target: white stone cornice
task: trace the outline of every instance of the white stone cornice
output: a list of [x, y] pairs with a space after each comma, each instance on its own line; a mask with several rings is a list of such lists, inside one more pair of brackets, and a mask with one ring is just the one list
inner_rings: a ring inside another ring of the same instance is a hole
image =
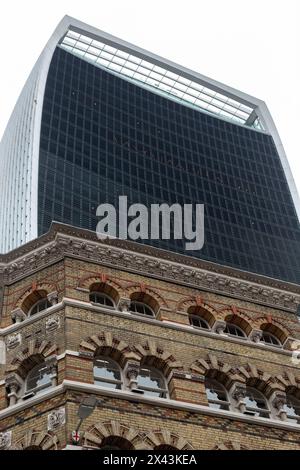
[[43, 402], [69, 390], [103, 396], [107, 396], [115, 399], [117, 398], [125, 400], [149, 404], [156, 407], [170, 408], [178, 410], [202, 414], [219, 418], [229, 419], [236, 421], [245, 422], [254, 425], [258, 425], [266, 427], [276, 428], [293, 432], [300, 432], [300, 425], [273, 419], [244, 415], [240, 413], [226, 410], [217, 410], [204, 405], [191, 404], [186, 402], [165, 398], [152, 397], [133, 393], [128, 391], [111, 389], [97, 385], [68, 380], [64, 380], [63, 383], [55, 387], [48, 389], [41, 393], [33, 397], [28, 399], [24, 402], [14, 405], [0, 411], [0, 420], [19, 413], [19, 412]]
[[93, 232], [86, 231], [62, 225], [54, 224], [52, 231], [34, 242], [29, 243], [27, 249], [33, 243], [33, 249], [26, 251], [23, 246], [23, 256], [18, 255], [22, 247], [6, 255], [0, 255], [0, 277], [2, 276], [4, 284], [9, 284], [25, 277], [67, 256], [88, 261], [117, 269], [125, 269], [131, 272], [166, 281], [188, 286], [192, 288], [217, 293], [271, 307], [278, 308], [294, 313], [300, 303], [300, 286], [275, 280], [270, 278], [246, 272], [178, 254], [161, 250], [126, 240], [98, 240]]
[[[20, 331], [25, 327], [46, 317], [68, 306], [76, 308], [82, 308], [97, 313], [97, 312], [107, 314], [124, 318], [141, 323], [151, 324], [159, 327], [172, 329], [173, 330], [189, 332], [190, 334], [208, 337], [223, 341], [239, 344], [246, 347], [260, 349], [282, 355], [293, 356], [293, 351], [287, 350], [261, 342], [257, 342], [251, 341], [251, 338], [235, 337], [230, 335], [217, 333], [213, 330], [197, 329], [190, 325], [183, 325], [178, 323], [166, 321], [162, 321], [155, 318], [145, 316], [129, 312], [124, 312], [105, 306], [104, 308], [95, 304], [65, 297], [61, 302], [31, 317], [29, 317], [21, 323], [11, 325], [0, 330], [0, 338], [3, 336]], [[294, 339], [289, 337], [289, 341]], [[295, 342], [300, 341], [295, 338]]]

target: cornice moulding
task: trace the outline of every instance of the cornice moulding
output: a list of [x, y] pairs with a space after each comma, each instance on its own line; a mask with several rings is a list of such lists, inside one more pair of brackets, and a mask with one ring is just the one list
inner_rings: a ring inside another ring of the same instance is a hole
[[295, 313], [300, 302], [300, 286], [262, 276], [179, 254], [126, 240], [114, 239], [99, 240], [94, 232], [60, 224], [54, 223], [48, 233], [33, 241], [5, 255], [0, 255], [0, 281], [4, 284], [11, 284], [33, 273], [66, 257], [71, 257], [138, 274], [188, 286], [193, 288], [216, 293], [276, 308]]

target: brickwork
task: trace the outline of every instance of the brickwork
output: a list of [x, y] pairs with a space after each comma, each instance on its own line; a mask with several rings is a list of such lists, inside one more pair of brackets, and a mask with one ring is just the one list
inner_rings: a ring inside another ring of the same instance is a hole
[[[139, 274], [116, 267], [95, 263], [90, 257], [79, 259], [62, 253], [60, 259], [12, 282], [2, 280], [4, 285], [1, 318], [1, 340], [6, 344], [6, 358], [0, 365], [0, 448], [26, 448], [61, 449], [72, 442], [71, 434], [78, 424], [77, 412], [81, 400], [90, 394], [97, 396], [98, 404], [92, 414], [82, 423], [80, 445], [91, 447], [110, 445], [131, 449], [175, 448], [182, 449], [300, 449], [300, 420], [288, 420], [283, 407], [287, 393], [300, 398], [300, 371], [298, 362], [293, 360], [293, 350], [300, 340], [300, 325], [295, 315], [281, 308], [206, 290], [148, 275], [142, 268]], [[155, 368], [165, 379], [168, 397], [152, 399], [138, 392], [137, 377], [141, 368]], [[94, 359], [99, 356], [113, 359], [121, 371], [121, 390], [98, 386], [94, 378]], [[264, 395], [270, 404], [270, 420], [244, 414], [243, 402], [236, 391], [246, 390], [247, 386], [254, 387]], [[230, 411], [213, 409], [208, 399], [205, 383], [207, 377], [219, 381], [234, 398]], [[43, 363], [48, 371], [48, 386], [31, 395], [26, 395], [28, 373]], [[131, 301], [145, 302], [153, 312], [154, 317], [129, 313]], [[89, 294], [94, 291], [101, 292], [112, 299], [113, 306], [108, 307], [90, 302]], [[191, 326], [188, 314], [199, 315], [208, 323], [208, 329], [201, 329]], [[234, 337], [224, 333], [224, 327], [229, 323], [244, 330], [245, 337]], [[265, 330], [279, 340], [281, 347], [263, 343], [258, 339]], [[47, 299], [47, 308], [31, 315], [32, 307], [39, 303], [40, 299]]]

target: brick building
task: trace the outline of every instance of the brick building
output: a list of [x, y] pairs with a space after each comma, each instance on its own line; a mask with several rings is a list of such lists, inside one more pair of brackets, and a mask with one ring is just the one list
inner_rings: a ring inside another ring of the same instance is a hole
[[88, 397], [96, 398], [94, 411], [81, 423], [79, 448], [140, 449], [300, 449], [300, 373], [298, 355], [300, 340], [300, 325], [295, 313], [300, 302], [299, 286], [123, 240], [98, 241], [94, 232], [54, 223], [48, 233], [5, 255], [0, 256], [1, 319], [0, 340], [1, 354], [0, 377], [0, 449], [63, 449], [73, 447], [72, 433], [78, 426], [78, 411], [81, 403]]

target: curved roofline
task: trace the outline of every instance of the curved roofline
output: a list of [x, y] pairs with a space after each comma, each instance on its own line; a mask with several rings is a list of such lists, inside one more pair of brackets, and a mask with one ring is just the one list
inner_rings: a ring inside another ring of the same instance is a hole
[[166, 67], [171, 71], [175, 73], [180, 72], [180, 75], [190, 80], [195, 81], [204, 86], [208, 86], [213, 90], [218, 93], [224, 94], [233, 100], [237, 100], [244, 105], [254, 108], [255, 112], [262, 122], [266, 130], [273, 138], [288, 184], [298, 218], [300, 221], [300, 199], [284, 148], [278, 132], [270, 112], [265, 102], [261, 100], [227, 85], [185, 67], [139, 47], [103, 31], [78, 20], [70, 16], [66, 15], [59, 24], [56, 31], [62, 31], [66, 33], [68, 29], [84, 34], [87, 33], [95, 39], [102, 40], [113, 47], [120, 48], [129, 53], [134, 53], [146, 60], [149, 59], [156, 65]]

